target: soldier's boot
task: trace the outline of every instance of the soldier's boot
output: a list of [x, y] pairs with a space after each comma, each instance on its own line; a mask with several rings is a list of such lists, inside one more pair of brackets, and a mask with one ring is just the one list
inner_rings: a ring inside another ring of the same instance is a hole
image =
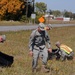
[[32, 72], [35, 73], [36, 73], [36, 69], [32, 69]]
[[46, 67], [45, 66], [44, 64], [41, 69], [41, 72], [46, 72], [44, 73], [50, 72], [50, 69]]

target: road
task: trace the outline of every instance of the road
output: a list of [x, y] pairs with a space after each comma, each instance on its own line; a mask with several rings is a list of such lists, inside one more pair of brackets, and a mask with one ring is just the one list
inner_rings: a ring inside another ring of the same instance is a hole
[[[15, 31], [26, 30], [30, 30], [35, 29], [39, 26], [37, 25], [30, 25], [26, 26], [22, 25], [23, 26], [0, 26], [0, 31]], [[75, 26], [75, 24], [52, 24], [52, 27], [57, 27], [70, 26]]]

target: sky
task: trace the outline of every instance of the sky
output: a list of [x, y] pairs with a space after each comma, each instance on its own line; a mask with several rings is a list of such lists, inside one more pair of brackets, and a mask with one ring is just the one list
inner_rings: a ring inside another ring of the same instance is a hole
[[47, 10], [51, 9], [52, 10], [58, 10], [62, 11], [66, 10], [70, 12], [75, 13], [75, 0], [35, 0], [35, 2], [45, 2], [43, 3], [47, 4]]

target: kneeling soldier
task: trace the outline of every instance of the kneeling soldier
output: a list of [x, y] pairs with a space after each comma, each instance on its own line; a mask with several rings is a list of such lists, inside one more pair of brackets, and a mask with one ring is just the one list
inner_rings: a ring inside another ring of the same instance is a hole
[[59, 53], [61, 57], [61, 59], [62, 61], [66, 59], [69, 59], [67, 60], [72, 59], [73, 59], [73, 57], [74, 53], [72, 49], [66, 45], [59, 43], [61, 42], [56, 42], [56, 45], [60, 51]]

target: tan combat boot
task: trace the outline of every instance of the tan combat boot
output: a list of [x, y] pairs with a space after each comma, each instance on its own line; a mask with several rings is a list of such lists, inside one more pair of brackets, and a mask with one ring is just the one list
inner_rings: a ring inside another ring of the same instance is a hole
[[36, 69], [32, 69], [32, 72], [35, 73], [36, 73]]
[[44, 66], [46, 65], [42, 65], [41, 72], [46, 72], [44, 73], [50, 72], [50, 69], [46, 67]]

